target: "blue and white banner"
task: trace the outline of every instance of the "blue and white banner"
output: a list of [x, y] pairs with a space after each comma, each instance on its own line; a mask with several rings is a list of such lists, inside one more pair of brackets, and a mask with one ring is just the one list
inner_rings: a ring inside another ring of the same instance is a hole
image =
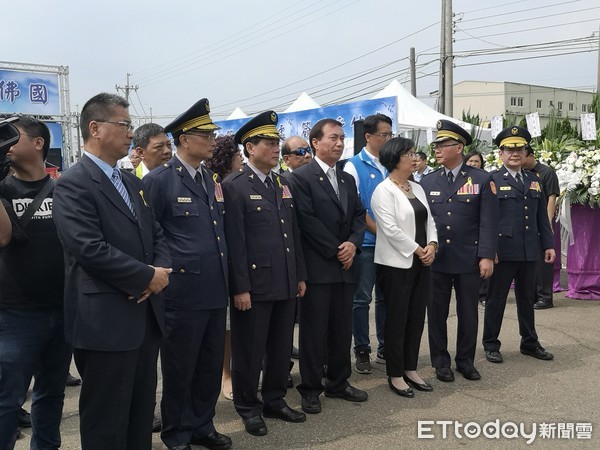
[[37, 115], [57, 115], [61, 114], [60, 100], [59, 95], [59, 83], [58, 74], [45, 73], [39, 72], [8, 70], [0, 70], [0, 113], [11, 114], [15, 113]]
[[[366, 117], [378, 113], [384, 114], [392, 119], [392, 131], [396, 130], [397, 107], [396, 96], [376, 99], [366, 100], [302, 111], [286, 113], [278, 113], [278, 124], [279, 132], [284, 139], [291, 136], [298, 135], [308, 140], [310, 130], [317, 121], [326, 118], [333, 118], [342, 123], [346, 137], [352, 139], [354, 134], [354, 121], [362, 120]], [[247, 122], [250, 118], [219, 121], [214, 122], [221, 127], [218, 134], [234, 134], [241, 126]]]

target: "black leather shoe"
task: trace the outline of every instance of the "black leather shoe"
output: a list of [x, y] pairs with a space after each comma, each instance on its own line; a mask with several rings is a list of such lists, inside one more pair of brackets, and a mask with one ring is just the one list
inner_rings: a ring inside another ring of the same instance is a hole
[[393, 385], [391, 378], [392, 377], [388, 377], [388, 384], [391, 390], [398, 395], [404, 397], [409, 398], [413, 398], [414, 396], [414, 392], [410, 387], [406, 389], [400, 389]]
[[267, 428], [265, 422], [261, 416], [257, 416], [244, 420], [245, 430], [250, 434], [256, 436], [263, 436], [267, 434]]
[[348, 385], [344, 390], [338, 391], [333, 392], [325, 391], [325, 396], [331, 398], [339, 398], [343, 399], [347, 401], [356, 402], [363, 402], [367, 400], [368, 396], [367, 392], [358, 389], [350, 385]]
[[468, 380], [479, 380], [481, 377], [480, 373], [474, 367], [464, 368], [456, 367], [457, 372], [462, 373], [463, 377]]
[[178, 445], [173, 447], [169, 447], [169, 450], [192, 450], [191, 446], [188, 444], [181, 444], [183, 445]]
[[211, 450], [224, 450], [228, 449], [232, 447], [232, 440], [227, 436], [217, 432], [218, 431], [214, 431], [209, 434], [201, 438], [192, 438], [190, 444], [194, 445], [203, 446]]
[[453, 382], [455, 378], [454, 379], [454, 374], [451, 368], [447, 367], [444, 367], [440, 368], [436, 368], [435, 372], [436, 374], [437, 379], [444, 382]]
[[289, 422], [298, 423], [306, 421], [306, 415], [303, 413], [292, 409], [288, 406], [285, 407], [277, 411], [265, 408], [263, 410], [263, 416], [266, 418], [274, 418]]
[[534, 349], [521, 348], [520, 351], [522, 354], [534, 357], [534, 358], [542, 360], [551, 360], [553, 359], [553, 355], [542, 347], [538, 347]]
[[77, 378], [73, 376], [69, 373], [67, 377], [66, 384], [66, 386], [72, 387], [81, 385], [81, 379]]
[[541, 300], [534, 303], [534, 309], [538, 310], [545, 309], [553, 308], [554, 306], [552, 301], [545, 300]]
[[322, 409], [320, 401], [318, 396], [302, 396], [302, 409], [305, 413], [312, 414], [316, 414], [320, 413]]
[[152, 432], [155, 433], [160, 432], [162, 428], [162, 423], [160, 418], [159, 418], [155, 415], [153, 418], [153, 425]]
[[497, 363], [501, 363], [503, 362], [503, 358], [500, 352], [498, 351], [489, 351], [485, 350], [485, 356], [488, 362]]
[[411, 387], [420, 391], [426, 392], [430, 392], [433, 391], [433, 388], [429, 383], [425, 382], [421, 384], [417, 383], [406, 376], [404, 376], [404, 379], [407, 384]]

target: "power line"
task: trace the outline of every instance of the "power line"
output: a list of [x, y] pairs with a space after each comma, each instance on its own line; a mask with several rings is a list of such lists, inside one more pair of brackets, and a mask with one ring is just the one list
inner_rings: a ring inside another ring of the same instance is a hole
[[520, 58], [514, 58], [510, 59], [489, 61], [476, 63], [464, 64], [456, 65], [456, 67], [466, 67], [471, 66], [492, 64], [506, 62], [511, 62], [516, 61], [537, 59], [544, 58], [570, 55], [574, 54], [587, 53], [598, 50], [596, 49], [587, 50], [577, 51], [562, 53], [551, 55], [545, 55], [531, 56]]
[[[561, 2], [548, 5], [540, 6], [533, 8], [518, 10], [514, 11], [510, 11], [503, 13], [503, 16], [511, 15], [516, 14], [520, 14], [524, 12], [535, 11], [542, 9], [549, 8], [556, 6], [561, 6], [572, 3], [577, 3], [582, 0], [570, 0], [572, 1]], [[462, 20], [462, 22], [469, 22], [481, 20], [489, 18], [497, 18], [498, 16], [497, 14], [485, 16], [469, 19]]]
[[[468, 28], [464, 30], [469, 31], [485, 28], [501, 26], [509, 24], [513, 24], [523, 22], [530, 22], [534, 20], [537, 20], [552, 17], [575, 13], [588, 11], [593, 10], [600, 9], [600, 5], [595, 7], [593, 7], [577, 10], [557, 13], [540, 16], [533, 18], [528, 18], [506, 22], [496, 23], [484, 25], [476, 27]], [[548, 25], [545, 26], [548, 27]]]
[[[143, 82], [146, 85], [151, 85], [174, 78], [187, 73], [196, 71], [200, 65], [203, 69], [208, 65], [225, 60], [258, 45], [272, 41], [272, 37], [269, 36], [258, 42], [253, 42], [255, 39], [264, 38], [266, 33], [264, 29], [259, 29], [249, 34], [254, 34], [259, 33], [256, 37], [242, 40], [246, 46], [226, 55], [217, 52], [217, 49], [212, 49], [208, 52], [214, 54], [202, 58], [203, 54], [193, 58], [196, 62], [185, 61], [156, 74], [146, 77]], [[279, 22], [277, 26], [270, 31], [272, 33], [280, 29], [285, 29], [287, 33], [306, 26], [308, 21], [290, 28], [289, 24], [294, 22]], [[319, 20], [337, 12], [341, 9], [345, 9], [361, 0], [356, 0], [333, 10], [326, 14], [319, 16]], [[335, 1], [323, 7], [303, 16], [301, 20], [306, 19], [328, 7], [343, 0], [335, 0]], [[237, 45], [224, 51], [226, 52], [241, 47]], [[190, 68], [182, 72], [179, 71], [180, 68]], [[160, 78], [170, 74], [175, 74], [164, 78]], [[218, 58], [212, 60], [210, 58]]]

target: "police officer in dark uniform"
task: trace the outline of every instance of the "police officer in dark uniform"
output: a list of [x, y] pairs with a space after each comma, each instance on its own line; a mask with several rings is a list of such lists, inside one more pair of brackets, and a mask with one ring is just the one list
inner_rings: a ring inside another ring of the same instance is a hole
[[457, 331], [456, 368], [468, 380], [480, 380], [480, 375], [474, 365], [478, 325], [478, 295], [481, 279], [490, 277], [493, 271], [493, 261], [496, 253], [498, 205], [494, 186], [489, 173], [463, 163], [463, 148], [473, 142], [470, 134], [460, 126], [448, 120], [440, 120], [437, 124], [437, 137], [433, 140], [436, 159], [442, 167], [421, 179], [438, 232], [439, 249], [431, 269], [433, 292], [428, 305], [428, 329], [431, 360], [438, 379], [447, 382], [454, 380], [448, 348], [447, 325], [452, 286], [455, 290], [458, 327]]
[[[285, 401], [294, 326], [295, 298], [304, 296], [306, 273], [293, 199], [287, 180], [271, 171], [278, 164], [280, 135], [277, 130], [277, 114], [273, 111], [265, 111], [247, 122], [235, 135], [235, 142], [243, 145], [248, 162], [241, 171], [230, 175], [223, 184], [226, 210], [225, 233], [229, 250], [232, 305], [230, 312], [231, 325], [233, 401], [238, 414], [242, 417], [247, 432], [257, 436], [266, 435], [267, 429], [262, 416], [291, 422], [302, 422], [306, 420], [305, 414], [290, 408]], [[263, 368], [262, 401], [257, 396], [260, 369]]]
[[497, 263], [490, 281], [489, 292], [485, 310], [483, 341], [486, 358], [489, 362], [501, 363], [503, 359], [500, 350], [501, 343], [498, 338], [500, 331], [507, 298], [511, 283], [514, 278], [518, 319], [521, 338], [520, 353], [544, 360], [553, 360], [553, 355], [541, 346], [535, 329], [534, 314], [534, 302], [536, 287], [536, 264], [540, 254], [544, 252], [544, 261], [549, 264], [553, 263], [555, 256], [552, 233], [546, 210], [546, 202], [537, 176], [522, 168], [525, 155], [525, 148], [531, 139], [530, 133], [523, 127], [513, 126], [503, 130], [496, 136], [495, 143], [500, 149], [500, 155], [504, 166], [491, 174], [497, 190], [499, 207]]
[[213, 449], [231, 448], [231, 439], [215, 430], [213, 419], [220, 390], [224, 345], [228, 282], [227, 250], [224, 232], [224, 197], [218, 176], [200, 164], [212, 157], [215, 144], [214, 130], [218, 129], [209, 116], [209, 103], [207, 99], [201, 99], [167, 126], [164, 131], [172, 133], [178, 152], [170, 161], [147, 174], [143, 180], [147, 190], [147, 200], [154, 208], [157, 220], [163, 228], [173, 263], [169, 287], [165, 292], [166, 337], [161, 351], [163, 383], [163, 393], [161, 405], [163, 424], [161, 438], [168, 448], [180, 450], [191, 449], [190, 445], [201, 445]]

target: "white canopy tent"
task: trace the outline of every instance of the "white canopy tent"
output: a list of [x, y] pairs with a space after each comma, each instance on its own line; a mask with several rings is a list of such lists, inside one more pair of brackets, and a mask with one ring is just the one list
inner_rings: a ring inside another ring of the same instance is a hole
[[393, 80], [381, 91], [372, 98], [397, 97], [397, 123], [398, 131], [402, 130], [435, 128], [437, 121], [441, 119], [446, 119], [458, 124], [467, 130], [471, 130], [471, 125], [440, 113], [427, 105], [416, 98], [396, 80]]
[[[438, 120], [443, 119], [449, 120], [459, 125], [470, 132], [473, 126], [468, 123], [440, 113], [427, 105], [416, 98], [396, 80], [394, 80], [372, 98], [397, 97], [397, 131], [399, 132], [417, 129], [429, 129], [435, 132], [436, 125]], [[482, 128], [478, 130], [479, 139], [491, 142], [491, 130], [486, 128]]]
[[316, 109], [321, 107], [316, 101], [305, 92], [302, 92], [298, 98], [284, 111], [285, 113], [301, 111], [312, 109]]
[[227, 118], [226, 120], [230, 120], [246, 118], [248, 117], [241, 108], [238, 107], [237, 106]]

